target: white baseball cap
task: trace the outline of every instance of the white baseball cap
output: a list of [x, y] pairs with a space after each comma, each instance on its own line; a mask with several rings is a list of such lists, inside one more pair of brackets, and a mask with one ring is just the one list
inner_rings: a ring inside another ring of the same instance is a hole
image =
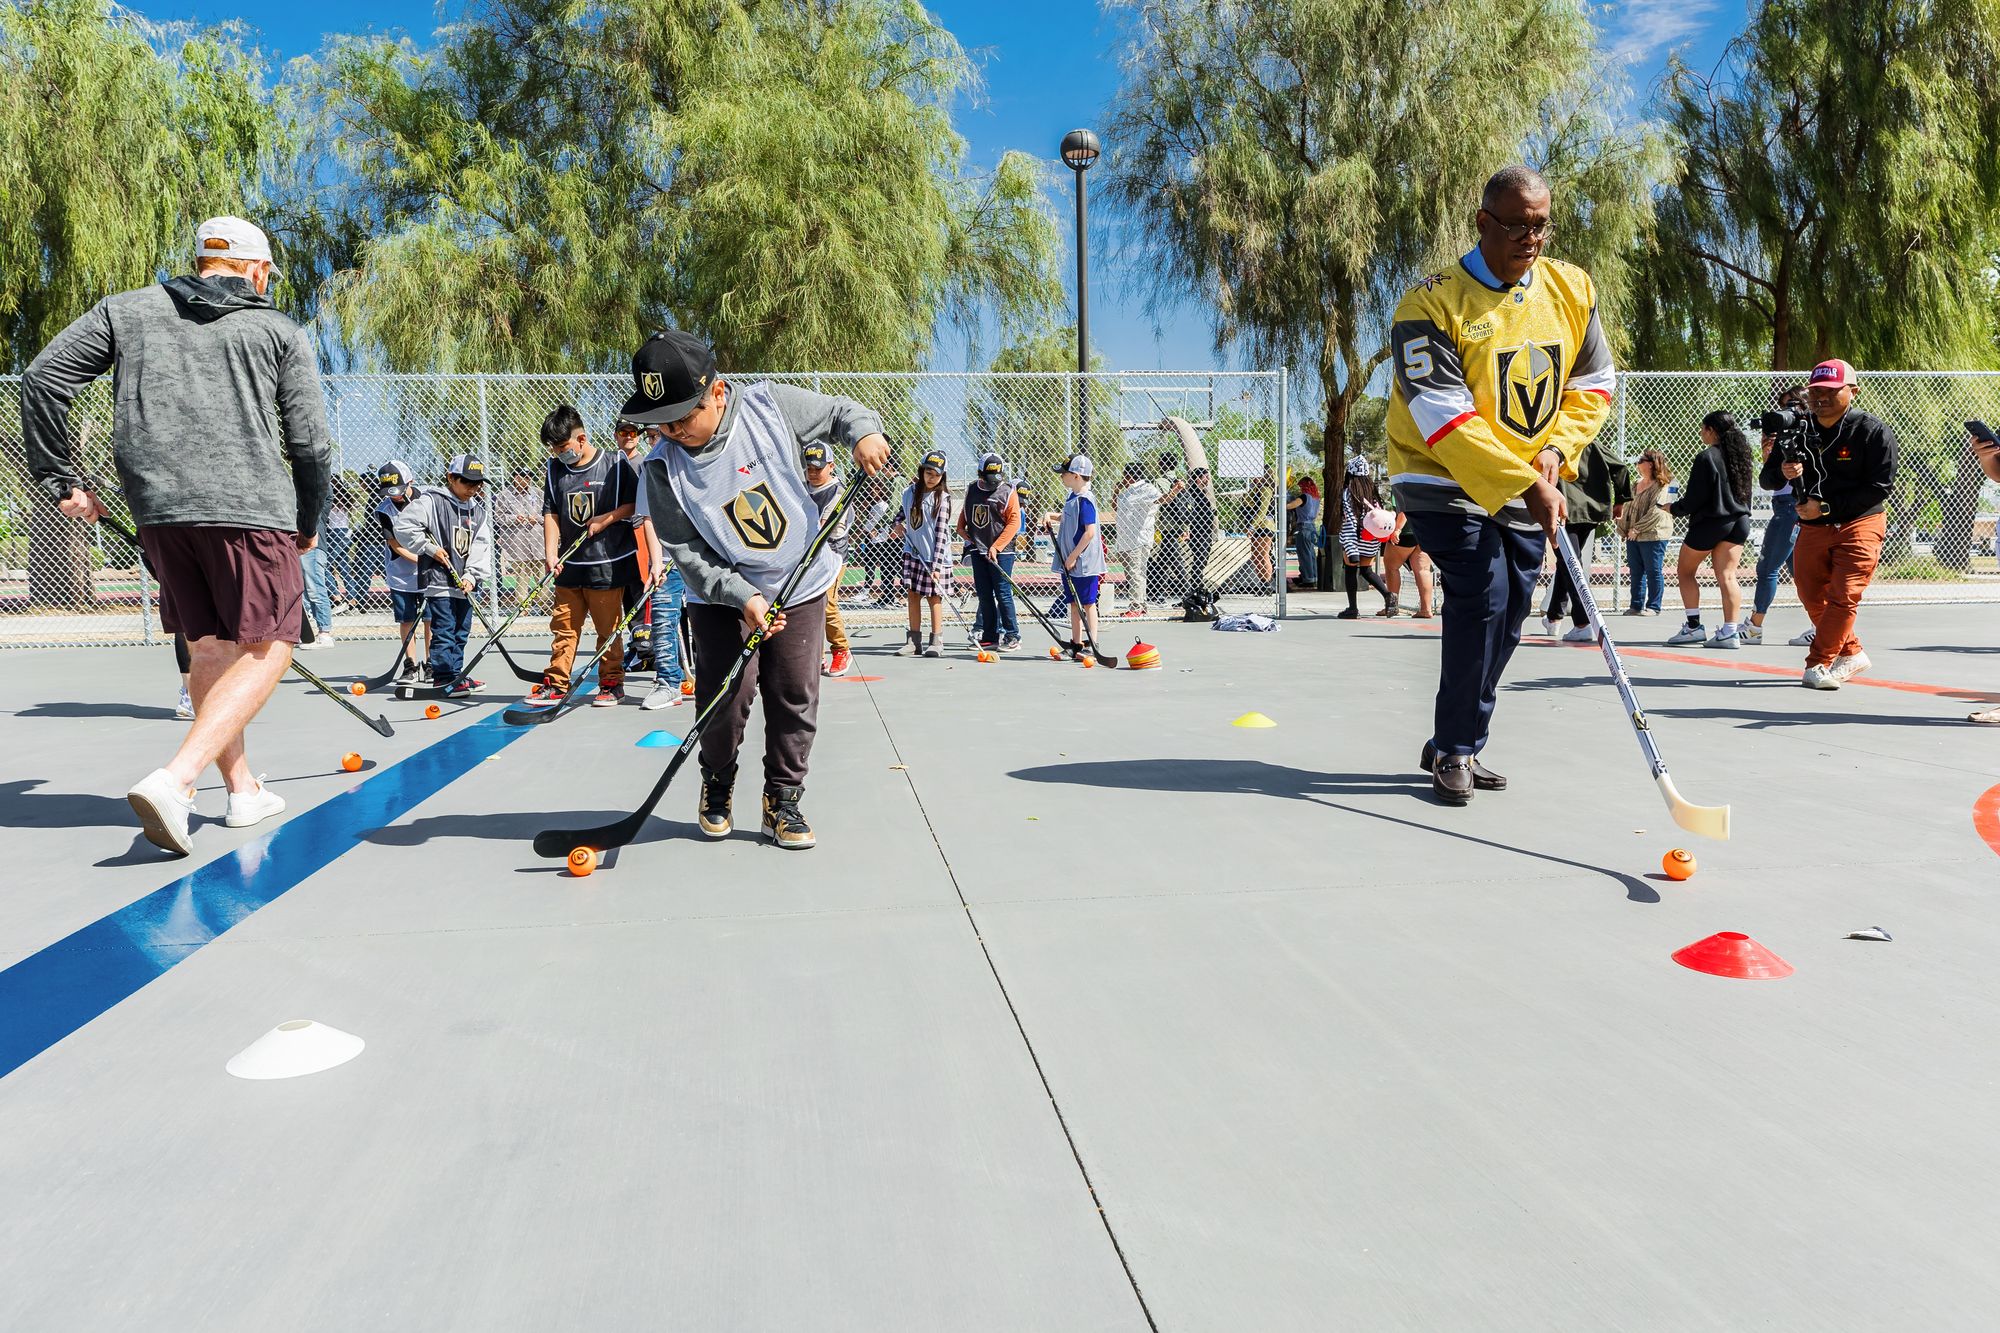
[[[249, 261], [271, 261], [273, 257], [267, 234], [254, 224], [233, 216], [218, 216], [203, 222], [197, 230], [195, 247], [198, 258], [224, 258]], [[274, 264], [273, 273], [279, 272]]]

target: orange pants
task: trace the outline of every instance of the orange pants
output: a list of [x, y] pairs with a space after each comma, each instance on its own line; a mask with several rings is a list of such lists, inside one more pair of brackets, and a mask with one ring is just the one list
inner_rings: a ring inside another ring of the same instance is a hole
[[850, 642], [844, 627], [839, 606], [839, 598], [844, 571], [844, 563], [837, 572], [835, 581], [826, 596], [826, 613], [825, 617], [826, 639], [830, 648], [836, 651], [847, 651], [850, 647]]
[[[551, 685], [559, 690], [567, 690], [572, 666], [586, 613], [593, 626], [599, 647], [604, 645], [606, 636], [624, 615], [623, 590], [616, 586], [602, 589], [556, 588], [550, 622], [553, 641], [547, 676]], [[622, 636], [614, 636], [599, 665], [600, 687], [604, 689], [621, 688], [624, 668]]]
[[1854, 631], [1861, 599], [1876, 569], [1886, 533], [1886, 516], [1878, 514], [1836, 526], [1801, 523], [1794, 552], [1794, 577], [1800, 598], [1816, 630], [1808, 655], [1807, 666], [1826, 666], [1839, 657], [1862, 652], [1862, 646]]

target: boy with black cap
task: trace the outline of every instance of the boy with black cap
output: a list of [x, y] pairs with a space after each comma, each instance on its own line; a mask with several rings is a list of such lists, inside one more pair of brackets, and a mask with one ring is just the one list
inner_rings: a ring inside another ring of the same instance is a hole
[[[428, 679], [428, 658], [431, 639], [418, 579], [416, 554], [398, 543], [394, 530], [395, 521], [416, 493], [413, 471], [407, 463], [393, 458], [377, 466], [377, 481], [383, 495], [373, 513], [387, 549], [383, 572], [390, 596], [392, 614], [405, 651], [397, 681], [406, 684]], [[422, 623], [425, 662], [421, 667], [412, 655], [418, 625]]]
[[392, 522], [395, 544], [416, 554], [420, 593], [424, 600], [431, 637], [429, 663], [432, 681], [449, 684], [447, 698], [463, 698], [483, 683], [460, 677], [473, 609], [470, 599], [481, 581], [493, 579], [493, 541], [489, 510], [484, 494], [486, 475], [482, 461], [462, 452], [449, 460], [444, 487], [423, 487]]
[[1015, 558], [1012, 546], [1022, 527], [1020, 501], [999, 454], [988, 452], [982, 455], [957, 520], [957, 528], [970, 560], [978, 600], [977, 637], [981, 648], [1016, 652], [1021, 645], [1010, 577]]
[[634, 393], [622, 414], [640, 424], [658, 426], [669, 446], [650, 454], [642, 471], [651, 520], [668, 556], [687, 582], [699, 708], [708, 707], [753, 627], [771, 622], [738, 687], [701, 736], [702, 787], [698, 819], [705, 835], [728, 836], [738, 752], [754, 698], [762, 685], [765, 740], [762, 832], [784, 849], [810, 848], [816, 839], [799, 810], [816, 723], [825, 617], [820, 601], [834, 591], [840, 556], [822, 545], [783, 612], [772, 618], [770, 602], [799, 565], [820, 521], [804, 475], [802, 446], [818, 441], [850, 448], [856, 463], [872, 476], [888, 461], [888, 444], [875, 413], [853, 401], [767, 381], [736, 389], [717, 373], [712, 349], [693, 335], [672, 329], [650, 337], [633, 358]]
[[[854, 520], [854, 513], [851, 507], [843, 516], [826, 544], [840, 556], [841, 564], [836, 568], [832, 589], [826, 597], [825, 634], [831, 657], [823, 671], [828, 677], [846, 676], [851, 664], [850, 642], [841, 617], [839, 601], [849, 534]], [[802, 448], [802, 457], [809, 491], [823, 522], [826, 515], [838, 498], [841, 480], [825, 443], [813, 440]]]
[[1061, 481], [1071, 493], [1065, 502], [1055, 539], [1056, 557], [1061, 563], [1064, 592], [1068, 601], [1071, 632], [1070, 653], [1073, 660], [1084, 661], [1084, 644], [1096, 644], [1100, 581], [1107, 568], [1094, 501], [1089, 490], [1095, 467], [1087, 455], [1078, 453], [1057, 467]]

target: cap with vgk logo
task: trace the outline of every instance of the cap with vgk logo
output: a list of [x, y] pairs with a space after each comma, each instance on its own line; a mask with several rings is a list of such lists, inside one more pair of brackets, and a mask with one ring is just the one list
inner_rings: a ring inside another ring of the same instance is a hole
[[622, 409], [621, 416], [642, 425], [663, 425], [682, 419], [698, 408], [717, 376], [713, 350], [702, 340], [681, 330], [667, 330], [653, 334], [632, 357], [634, 392]]
[[392, 459], [379, 464], [376, 470], [377, 483], [390, 498], [399, 498], [407, 493], [413, 483], [414, 475], [409, 465], [401, 460]]
[[927, 452], [923, 457], [920, 465], [920, 469], [934, 470], [943, 475], [946, 471], [946, 456], [942, 451], [934, 449]]
[[1830, 359], [1815, 365], [1808, 378], [1808, 386], [1838, 388], [1857, 384], [1857, 374], [1850, 364], [1840, 359]]
[[1003, 462], [998, 453], [988, 452], [981, 455], [978, 470], [979, 477], [990, 485], [1006, 479], [1006, 470]]
[[1073, 474], [1086, 479], [1091, 478], [1094, 474], [1094, 466], [1088, 456], [1081, 452], [1070, 457], [1056, 467], [1055, 471], [1059, 474]]
[[447, 465], [446, 471], [448, 476], [454, 476], [469, 484], [482, 485], [487, 481], [485, 467], [482, 461], [470, 453], [462, 452], [453, 456]]
[[805, 444], [802, 449], [802, 459], [805, 466], [811, 468], [822, 468], [828, 466], [829, 456], [825, 443], [816, 441]]

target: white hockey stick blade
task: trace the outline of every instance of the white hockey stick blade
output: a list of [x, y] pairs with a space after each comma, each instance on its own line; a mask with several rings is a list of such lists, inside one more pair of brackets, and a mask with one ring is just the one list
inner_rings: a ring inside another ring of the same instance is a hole
[[1658, 786], [1677, 825], [1690, 832], [1717, 840], [1728, 840], [1730, 836], [1730, 806], [1697, 806], [1686, 801], [1678, 792], [1670, 776], [1662, 771], [1657, 778]]

